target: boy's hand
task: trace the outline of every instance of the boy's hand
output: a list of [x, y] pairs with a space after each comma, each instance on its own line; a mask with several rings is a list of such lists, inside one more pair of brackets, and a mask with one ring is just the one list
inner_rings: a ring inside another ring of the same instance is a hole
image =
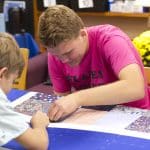
[[48, 112], [49, 119], [52, 121], [56, 121], [68, 115], [73, 112], [79, 107], [76, 102], [74, 97], [72, 96], [74, 95], [67, 95], [69, 96], [65, 96], [61, 98], [58, 100], [57, 100], [51, 104]]
[[47, 114], [40, 111], [37, 111], [36, 114], [33, 115], [31, 120], [31, 124], [33, 128], [37, 128], [35, 127], [39, 128], [43, 128], [44, 126], [44, 128], [48, 126], [49, 122], [49, 118], [48, 118]]

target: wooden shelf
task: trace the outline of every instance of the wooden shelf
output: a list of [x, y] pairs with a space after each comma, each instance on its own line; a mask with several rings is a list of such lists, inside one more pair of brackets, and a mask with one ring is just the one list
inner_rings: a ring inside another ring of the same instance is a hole
[[[91, 16], [95, 17], [93, 16], [100, 17], [98, 16], [111, 17], [121, 17], [136, 18], [143, 18], [147, 19], [147, 26], [150, 27], [150, 12], [148, 13], [127, 13], [111, 12], [77, 12], [80, 17], [84, 16], [91, 17], [89, 16], [93, 17]], [[41, 15], [42, 11], [39, 11], [37, 8], [37, 1], [35, 0], [34, 3], [34, 22], [35, 38], [36, 40], [39, 44], [41, 51], [45, 51], [45, 50], [41, 45], [39, 41], [38, 34], [37, 36], [37, 32], [38, 28], [37, 30], [39, 16]]]
[[150, 13], [126, 13], [112, 12], [77, 12], [79, 16], [101, 16], [116, 17], [132, 17], [145, 18], [149, 18], [150, 17]]

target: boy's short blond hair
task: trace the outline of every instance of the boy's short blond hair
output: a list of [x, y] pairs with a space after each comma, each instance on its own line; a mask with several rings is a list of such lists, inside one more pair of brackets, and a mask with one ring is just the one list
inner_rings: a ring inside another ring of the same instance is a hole
[[63, 42], [67, 40], [70, 40], [77, 37], [79, 34], [80, 29], [84, 28], [84, 24], [80, 17], [71, 9], [63, 5], [54, 5], [56, 6], [51, 6], [46, 9], [45, 12], [43, 12], [39, 19], [39, 21], [38, 32], [41, 43], [45, 46], [50, 47], [54, 47], [58, 46], [61, 42]]
[[20, 75], [23, 69], [24, 65], [24, 59], [20, 49], [12, 35], [11, 35], [8, 33], [0, 33], [0, 69], [4, 68], [2, 67], [7, 67], [8, 69], [6, 76], [7, 74], [7, 76], [14, 72], [19, 71], [19, 75]]

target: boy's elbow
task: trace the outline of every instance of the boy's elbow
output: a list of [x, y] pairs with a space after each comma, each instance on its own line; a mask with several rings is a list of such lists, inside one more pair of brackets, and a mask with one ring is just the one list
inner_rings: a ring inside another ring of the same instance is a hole
[[135, 97], [136, 95], [136, 99], [143, 99], [145, 96], [145, 90], [144, 86], [138, 86], [133, 88], [135, 89], [133, 90], [134, 92]]
[[140, 90], [142, 91], [138, 92], [139, 99], [143, 99], [145, 96], [145, 91], [144, 90]]

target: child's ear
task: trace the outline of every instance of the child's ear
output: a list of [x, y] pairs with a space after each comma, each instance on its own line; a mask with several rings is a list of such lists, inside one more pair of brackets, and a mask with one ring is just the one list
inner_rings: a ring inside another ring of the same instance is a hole
[[0, 79], [2, 79], [2, 77], [6, 75], [6, 73], [8, 70], [8, 68], [6, 67], [4, 67], [0, 69]]
[[80, 35], [82, 36], [86, 36], [87, 34], [87, 32], [85, 28], [84, 28], [80, 30]]

